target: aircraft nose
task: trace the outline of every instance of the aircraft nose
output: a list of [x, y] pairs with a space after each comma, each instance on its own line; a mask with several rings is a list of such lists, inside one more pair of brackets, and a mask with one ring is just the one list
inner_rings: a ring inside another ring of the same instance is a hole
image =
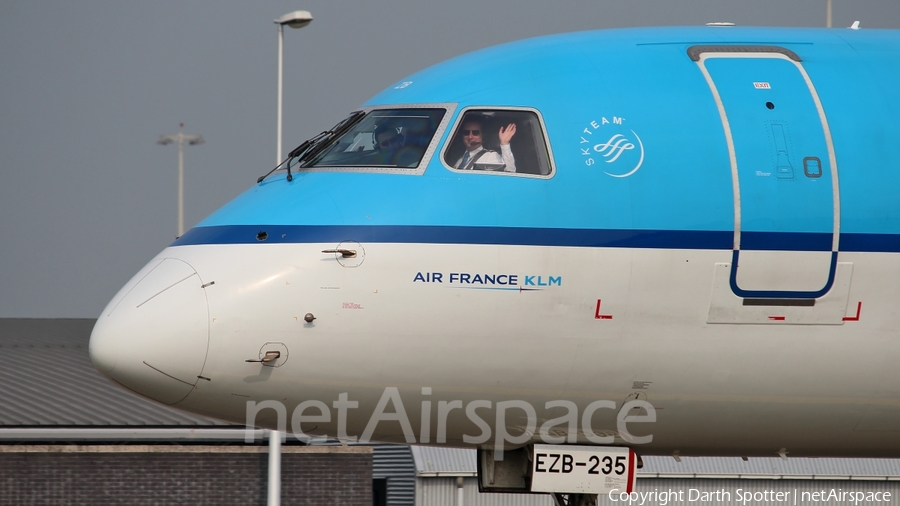
[[209, 337], [208, 303], [203, 283], [193, 267], [180, 259], [166, 258], [146, 266], [114, 299], [99, 318], [92, 332], [89, 347], [90, 356], [96, 368], [105, 375], [129, 389], [166, 404], [173, 404], [185, 398], [193, 389], [205, 363]]

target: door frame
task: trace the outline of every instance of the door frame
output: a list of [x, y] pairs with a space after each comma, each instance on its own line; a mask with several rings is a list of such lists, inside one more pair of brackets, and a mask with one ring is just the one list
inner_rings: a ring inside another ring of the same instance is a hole
[[[731, 289], [738, 297], [762, 299], [814, 299], [822, 296], [830, 290], [834, 282], [838, 256], [840, 232], [840, 202], [838, 170], [832, 137], [825, 112], [817, 92], [808, 74], [802, 64], [802, 59], [793, 51], [777, 46], [713, 45], [702, 45], [688, 47], [688, 56], [697, 64], [709, 87], [720, 116], [728, 149], [732, 180], [734, 211], [734, 237], [732, 262], [730, 278]], [[724, 104], [713, 79], [705, 65], [705, 60], [718, 58], [768, 58], [785, 60], [792, 63], [805, 81], [819, 116], [827, 149], [832, 181], [833, 220], [832, 253], [828, 278], [824, 287], [820, 290], [806, 291], [743, 290], [737, 284], [737, 272], [741, 241], [741, 200], [738, 167], [734, 142]]]

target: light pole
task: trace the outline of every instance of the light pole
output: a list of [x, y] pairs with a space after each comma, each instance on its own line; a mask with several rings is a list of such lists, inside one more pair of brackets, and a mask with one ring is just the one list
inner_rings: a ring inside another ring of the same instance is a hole
[[156, 144], [165, 145], [174, 143], [178, 143], [178, 221], [178, 237], [182, 236], [184, 232], [184, 175], [183, 146], [186, 141], [190, 145], [198, 145], [204, 143], [204, 139], [199, 135], [191, 135], [183, 133], [183, 129], [184, 123], [180, 123], [179, 133], [172, 135], [161, 135]]
[[278, 74], [277, 78], [278, 82], [277, 87], [277, 150], [276, 165], [282, 161], [282, 117], [283, 61], [283, 29], [285, 25], [298, 29], [308, 25], [313, 19], [312, 15], [307, 11], [299, 10], [284, 15], [274, 21], [278, 26]]
[[[301, 28], [309, 24], [314, 19], [309, 11], [298, 10], [284, 15], [274, 21], [278, 26], [277, 114], [277, 122], [276, 165], [282, 162], [282, 112], [283, 90], [283, 29], [285, 25], [297, 29]], [[278, 431], [269, 431], [269, 475], [267, 506], [276, 506], [280, 505], [281, 479], [281, 454], [280, 450], [281, 436]]]

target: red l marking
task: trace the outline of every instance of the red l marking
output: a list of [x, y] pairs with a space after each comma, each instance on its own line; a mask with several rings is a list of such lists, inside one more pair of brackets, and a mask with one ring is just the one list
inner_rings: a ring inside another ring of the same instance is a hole
[[862, 302], [860, 301], [859, 300], [856, 315], [853, 317], [845, 317], [844, 316], [843, 321], [859, 321], [861, 312], [861, 308]]
[[595, 314], [595, 319], [611, 319], [614, 317], [611, 315], [604, 315], [600, 314], [601, 301], [602, 300], [598, 299]]

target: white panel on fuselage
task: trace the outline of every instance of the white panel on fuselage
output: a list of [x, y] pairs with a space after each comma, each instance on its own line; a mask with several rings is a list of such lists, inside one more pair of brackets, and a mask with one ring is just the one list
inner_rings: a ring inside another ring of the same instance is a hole
[[[716, 263], [707, 323], [732, 324], [808, 325], [842, 325], [846, 316], [853, 264], [846, 262], [839, 262], [836, 267], [835, 278], [830, 290], [823, 296], [809, 301], [809, 306], [789, 305], [792, 301], [781, 299], [773, 299], [758, 305], [748, 305], [749, 300], [735, 295], [730, 285], [731, 263]], [[789, 253], [802, 254], [798, 252], [777, 252], [783, 254]]]

